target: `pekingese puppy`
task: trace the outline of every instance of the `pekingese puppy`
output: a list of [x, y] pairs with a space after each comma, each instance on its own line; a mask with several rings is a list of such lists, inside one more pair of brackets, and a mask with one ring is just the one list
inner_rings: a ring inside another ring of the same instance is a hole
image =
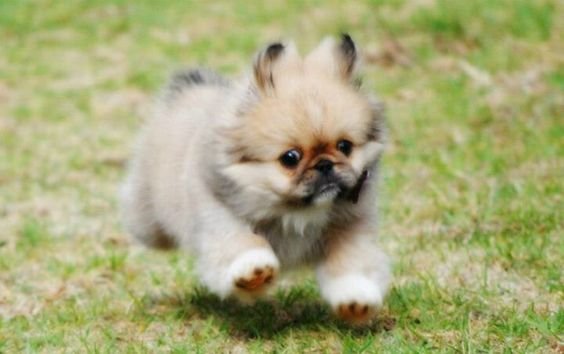
[[159, 101], [154, 115], [145, 125], [129, 168], [129, 173], [122, 189], [121, 200], [125, 226], [134, 237], [147, 245], [160, 248], [178, 247], [193, 251], [197, 257], [197, 270], [202, 283], [221, 298], [232, 296], [250, 303], [273, 285], [280, 270], [302, 264], [314, 265], [322, 295], [340, 318], [355, 324], [369, 323], [386, 293], [390, 278], [388, 259], [376, 245], [376, 181], [379, 158], [383, 149], [383, 115], [380, 103], [361, 91], [353, 77], [358, 59], [354, 42], [346, 33], [338, 40], [327, 38], [307, 56], [301, 57], [294, 44], [273, 43], [257, 54], [250, 77], [235, 84], [208, 70], [183, 71], [174, 76]]

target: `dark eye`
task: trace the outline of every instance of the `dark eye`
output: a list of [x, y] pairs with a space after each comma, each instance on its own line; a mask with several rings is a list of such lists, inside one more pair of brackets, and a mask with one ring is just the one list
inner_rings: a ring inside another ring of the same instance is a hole
[[280, 156], [279, 160], [284, 167], [292, 168], [298, 165], [302, 157], [300, 151], [296, 150], [297, 149], [293, 149], [287, 151]]
[[345, 155], [348, 156], [351, 154], [353, 147], [353, 143], [348, 140], [343, 139], [338, 142], [336, 148]]

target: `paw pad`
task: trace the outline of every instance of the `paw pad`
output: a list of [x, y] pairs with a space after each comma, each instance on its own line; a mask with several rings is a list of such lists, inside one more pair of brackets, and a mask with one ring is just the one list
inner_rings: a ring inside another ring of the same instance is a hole
[[375, 312], [375, 308], [371, 305], [359, 303], [353, 301], [353, 302], [338, 305], [336, 311], [338, 316], [342, 319], [348, 322], [355, 324], [364, 324], [370, 322]]
[[271, 283], [274, 279], [275, 275], [275, 271], [273, 267], [269, 266], [261, 267], [254, 268], [253, 272], [250, 275], [238, 278], [235, 282], [235, 286], [240, 289], [253, 292], [262, 290], [265, 286]]

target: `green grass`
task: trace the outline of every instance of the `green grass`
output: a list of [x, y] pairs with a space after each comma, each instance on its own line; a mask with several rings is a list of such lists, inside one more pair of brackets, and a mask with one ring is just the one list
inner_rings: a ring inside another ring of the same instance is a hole
[[[25, 352], [297, 352], [469, 352], [561, 352], [564, 348], [564, 285], [563, 183], [564, 157], [562, 44], [564, 8], [559, 0], [446, 1], [365, 0], [361, 1], [268, 1], [251, 6], [245, 1], [73, 1], [0, 1], [0, 353]], [[115, 195], [138, 126], [151, 109], [151, 98], [175, 67], [203, 64], [233, 75], [247, 69], [254, 50], [271, 39], [295, 38], [301, 48], [310, 48], [325, 35], [349, 31], [364, 50], [366, 87], [379, 93], [388, 106], [390, 141], [383, 168], [381, 245], [395, 258], [393, 287], [375, 323], [367, 329], [348, 328], [332, 318], [309, 273], [291, 275], [273, 297], [250, 308], [221, 301], [198, 286], [192, 270], [192, 260], [180, 252], [160, 253], [132, 248], [119, 225]]]

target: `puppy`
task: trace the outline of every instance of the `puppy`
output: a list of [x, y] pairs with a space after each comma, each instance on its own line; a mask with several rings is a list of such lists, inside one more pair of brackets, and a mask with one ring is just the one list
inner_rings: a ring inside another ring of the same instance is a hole
[[338, 41], [329, 37], [303, 59], [292, 44], [273, 43], [257, 54], [252, 77], [233, 83], [210, 71], [200, 70], [180, 72], [173, 77], [158, 103], [154, 115], [146, 124], [138, 142], [121, 195], [124, 224], [133, 237], [150, 246], [160, 248], [180, 247], [195, 252], [199, 277], [208, 289], [223, 298], [233, 296], [244, 302], [250, 302], [263, 294], [274, 282], [280, 270], [303, 264], [314, 265], [322, 295], [339, 317], [354, 324], [364, 324], [372, 319], [387, 290], [390, 277], [387, 257], [376, 247], [376, 174], [384, 142], [382, 109], [380, 103], [360, 91], [353, 77], [358, 57], [354, 42], [346, 33]]

